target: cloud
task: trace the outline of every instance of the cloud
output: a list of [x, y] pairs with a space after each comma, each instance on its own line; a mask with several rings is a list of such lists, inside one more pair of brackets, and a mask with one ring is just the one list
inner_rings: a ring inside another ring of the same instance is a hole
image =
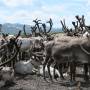
[[55, 14], [52, 14], [46, 13], [42, 11], [37, 10], [32, 12], [31, 12], [24, 10], [20, 10], [16, 11], [16, 12], [9, 15], [6, 15], [8, 14], [4, 12], [0, 13], [0, 18], [1, 16], [0, 20], [1, 18], [3, 22], [4, 20], [4, 23], [17, 23], [26, 24], [33, 25], [34, 23], [32, 21], [37, 18], [41, 20], [43, 21], [41, 22], [46, 22], [47, 21], [51, 18], [52, 18], [54, 25], [52, 26], [56, 27], [54, 26], [58, 26], [59, 20], [59, 16]]
[[10, 7], [14, 7], [22, 5], [30, 5], [31, 4], [33, 0], [3, 0], [3, 2], [6, 6]]
[[87, 6], [90, 6], [90, 0], [85, 0], [87, 4]]
[[[56, 1], [54, 0], [49, 0], [51, 1], [47, 0], [2, 0], [3, 3], [5, 7], [4, 6], [1, 10], [0, 8], [0, 20], [6, 23], [7, 22], [14, 23], [18, 23], [33, 24], [32, 20], [37, 18], [42, 20], [45, 21], [49, 20], [49, 18], [52, 18], [53, 20], [54, 26], [57, 27], [61, 27], [60, 20], [62, 20], [64, 17], [66, 20], [66, 25], [70, 27], [72, 26], [71, 22], [73, 21], [71, 20], [75, 20], [75, 15], [78, 14], [78, 15], [81, 14], [87, 14], [88, 19], [90, 16], [88, 13], [85, 13], [90, 10], [86, 10], [87, 8], [85, 7], [88, 2], [90, 5], [90, 1], [88, 0], [71, 0], [67, 2], [67, 0], [64, 0], [60, 1], [56, 0]], [[86, 21], [90, 22], [89, 19]], [[57, 1], [59, 2], [57, 4]], [[49, 2], [52, 1], [51, 3]], [[9, 7], [11, 8], [8, 8]]]
[[56, 4], [58, 5], [48, 5], [42, 6], [42, 10], [47, 13], [58, 13], [64, 11], [65, 7], [64, 6], [59, 4], [60, 5]]

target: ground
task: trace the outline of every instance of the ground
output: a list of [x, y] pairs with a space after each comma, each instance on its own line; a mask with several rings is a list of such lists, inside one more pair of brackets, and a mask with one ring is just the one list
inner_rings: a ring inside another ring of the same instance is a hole
[[80, 74], [77, 75], [76, 79], [77, 83], [73, 86], [70, 86], [69, 82], [68, 84], [67, 82], [69, 78], [70, 77], [66, 77], [66, 80], [62, 80], [58, 79], [58, 81], [53, 80], [55, 81], [53, 82], [46, 82], [43, 78], [42, 76], [32, 75], [26, 75], [24, 76], [20, 75], [16, 75], [15, 78], [14, 83], [11, 85], [7, 85], [0, 88], [0, 90], [90, 90], [90, 80], [85, 82], [83, 79], [83, 75], [80, 75], [81, 73], [80, 70], [78, 71]]
[[[43, 78], [42, 76], [32, 75], [28, 75], [22, 76], [20, 75], [18, 76], [19, 75], [15, 76], [15, 79], [13, 84], [11, 85], [7, 85], [3, 87], [0, 88], [0, 90], [90, 90], [90, 82], [84, 82], [83, 78], [78, 76], [77, 77], [77, 83], [75, 86], [71, 86], [67, 84], [69, 83], [65, 83], [68, 82], [66, 80], [62, 81], [63, 80], [58, 79], [58, 81], [53, 80], [55, 81], [53, 82], [46, 82]], [[48, 77], [47, 80], [49, 80]], [[80, 89], [79, 87], [80, 85]], [[79, 81], [81, 82], [78, 82]]]

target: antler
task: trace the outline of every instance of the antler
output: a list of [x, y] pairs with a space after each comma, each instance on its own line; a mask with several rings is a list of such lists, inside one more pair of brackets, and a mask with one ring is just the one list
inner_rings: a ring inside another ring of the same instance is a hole
[[11, 58], [0, 64], [0, 66], [2, 66], [14, 60], [14, 59], [17, 55], [19, 51], [19, 49], [17, 49], [15, 53]]
[[65, 19], [62, 21], [61, 19], [60, 21], [64, 32], [66, 33], [68, 30], [65, 23]]
[[32, 35], [36, 36], [34, 35], [36, 35], [36, 31], [37, 27], [36, 26], [32, 26], [31, 29]]
[[83, 15], [81, 19], [78, 15], [76, 16], [75, 16], [79, 23], [79, 30], [80, 28], [82, 34], [83, 31], [84, 24], [83, 21], [83, 17], [84, 19]]
[[51, 24], [50, 25], [50, 26], [49, 30], [45, 33], [49, 33], [51, 31], [53, 24], [51, 17], [50, 19], [47, 23]]
[[42, 27], [41, 29], [40, 24], [43, 24], [39, 21], [42, 21], [40, 20], [35, 19], [35, 20], [32, 21], [35, 22], [35, 27], [37, 27], [39, 31], [38, 35], [39, 33], [39, 36], [42, 36], [43, 32]]
[[40, 29], [39, 24], [42, 24], [38, 22], [42, 20], [37, 20], [37, 18], [34, 20], [32, 21], [35, 22], [35, 27], [36, 25], [40, 33]]
[[7, 34], [2, 33], [2, 36], [5, 41], [7, 42], [9, 41], [5, 38], [9, 35]]
[[72, 22], [73, 26], [74, 26], [75, 30], [76, 31], [78, 27], [78, 22]]
[[83, 28], [84, 26], [87, 31], [87, 29], [85, 23], [85, 19], [83, 14], [82, 16], [82, 20]]
[[47, 34], [46, 29], [46, 24], [44, 23], [42, 23], [43, 31], [44, 29], [43, 34], [47, 35], [45, 34]]
[[66, 32], [65, 29], [64, 25], [61, 19], [60, 21], [62, 26], [62, 30], [65, 32]]
[[21, 30], [20, 30], [17, 35], [15, 39], [15, 40], [20, 36], [21, 32]]
[[43, 30], [43, 34], [45, 34], [45, 35], [51, 31], [53, 23], [52, 24], [52, 19], [50, 17], [50, 19], [47, 23], [51, 24], [50, 25], [50, 27], [48, 31], [47, 32], [46, 25], [45, 23], [42, 23]]
[[27, 26], [23, 25], [23, 27], [24, 35], [27, 36], [27, 34], [25, 28]]

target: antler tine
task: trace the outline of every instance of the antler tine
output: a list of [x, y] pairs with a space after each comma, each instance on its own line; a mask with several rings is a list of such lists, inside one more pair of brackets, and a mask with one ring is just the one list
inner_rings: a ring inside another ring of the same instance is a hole
[[68, 28], [66, 26], [65, 19], [63, 19], [63, 21], [65, 29]]
[[26, 27], [24, 23], [23, 28], [23, 30], [26, 37], [27, 35], [25, 28]]
[[39, 24], [40, 23], [38, 22], [42, 20], [38, 20], [37, 18], [34, 20], [32, 21]]
[[79, 19], [79, 15], [74, 16], [77, 18], [75, 19]]
[[66, 27], [65, 19], [63, 19], [64, 25]]
[[47, 21], [48, 24], [49, 22], [52, 26], [53, 24], [51, 17], [49, 21]]
[[20, 36], [21, 32], [21, 30], [20, 30], [17, 35], [15, 39], [15, 40]]
[[42, 20], [37, 20], [38, 22]]
[[2, 35], [5, 41], [8, 42], [8, 40], [6, 38], [7, 35], [3, 33], [2, 34]]
[[34, 19], [37, 21], [38, 18]]
[[88, 29], [86, 27], [84, 15], [82, 15], [82, 19], [83, 27], [85, 27], [86, 31]]
[[84, 15], [82, 15], [82, 22], [84, 26], [85, 24], [85, 22]]
[[50, 17], [50, 24], [53, 25], [52, 19]]
[[42, 31], [45, 35], [46, 33], [46, 25], [47, 24], [43, 23], [42, 24], [44, 31]]
[[76, 21], [77, 25], [78, 28], [78, 21]]
[[73, 23], [72, 21], [73, 26], [75, 27], [76, 26], [74, 21]]
[[76, 17], [76, 18], [80, 23], [81, 17], [80, 19], [79, 15], [74, 16]]
[[[64, 20], [62, 21], [61, 19], [60, 21], [64, 32], [67, 32], [67, 28]], [[64, 23], [63, 24], [63, 22], [64, 22]]]
[[32, 21], [35, 22], [37, 21], [37, 17], [35, 20]]
[[45, 33], [49, 33], [51, 31], [53, 23], [51, 17], [50, 19], [47, 23], [51, 24], [50, 25], [50, 26], [49, 30]]
[[62, 27], [63, 31], [65, 32], [64, 24], [63, 24], [62, 20], [60, 20]]
[[40, 22], [42, 20], [36, 20], [38, 19], [32, 21], [35, 22], [35, 27], [39, 27], [37, 28], [40, 29], [39, 24], [43, 24]]

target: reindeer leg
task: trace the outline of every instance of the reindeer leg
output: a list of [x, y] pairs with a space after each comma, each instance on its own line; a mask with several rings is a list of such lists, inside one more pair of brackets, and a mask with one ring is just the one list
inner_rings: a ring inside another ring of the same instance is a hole
[[75, 81], [76, 69], [76, 63], [74, 61], [73, 66], [73, 81]]
[[59, 64], [58, 67], [59, 72], [62, 80], [64, 80], [65, 79], [62, 72], [62, 64]]
[[86, 64], [84, 64], [84, 80], [88, 81], [86, 80], [88, 80], [88, 74], [87, 76], [88, 72], [88, 65]]
[[73, 75], [73, 66], [71, 61], [70, 66], [70, 81], [72, 81]]
[[43, 72], [44, 80], [46, 80], [45, 73], [45, 69], [47, 62], [48, 64], [49, 56], [46, 56], [45, 61], [43, 64]]
[[57, 63], [55, 63], [53, 71], [54, 75], [54, 79], [57, 80], [57, 78], [55, 76], [55, 70], [57, 66]]
[[53, 81], [52, 78], [52, 76], [50, 72], [50, 65], [55, 61], [52, 59], [50, 59], [47, 65], [49, 76], [50, 76], [50, 80]]
[[90, 63], [88, 66], [89, 77], [90, 79]]
[[76, 84], [75, 79], [76, 66], [75, 62], [71, 62], [70, 65], [70, 82], [69, 82], [71, 86]]

